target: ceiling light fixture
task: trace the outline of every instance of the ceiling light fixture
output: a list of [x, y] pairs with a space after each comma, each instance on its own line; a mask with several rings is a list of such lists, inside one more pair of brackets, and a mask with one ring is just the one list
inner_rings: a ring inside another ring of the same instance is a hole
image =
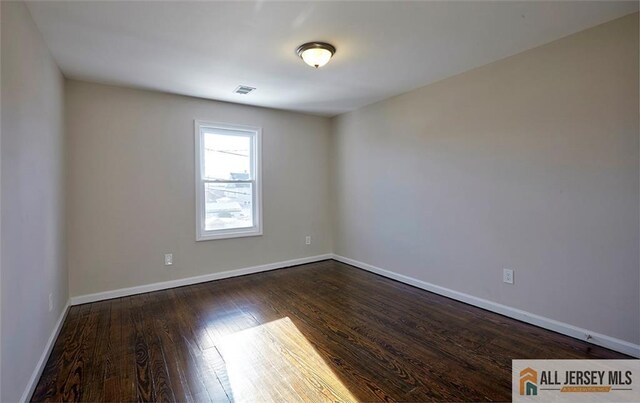
[[331, 58], [336, 52], [336, 48], [330, 44], [322, 42], [310, 42], [299, 46], [295, 52], [301, 57], [304, 62], [310, 66], [317, 68], [321, 67], [328, 63]]

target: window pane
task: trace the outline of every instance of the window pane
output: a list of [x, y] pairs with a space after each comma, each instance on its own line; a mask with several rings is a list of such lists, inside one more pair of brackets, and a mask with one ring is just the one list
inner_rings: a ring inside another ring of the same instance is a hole
[[209, 179], [224, 180], [247, 180], [251, 179], [251, 160], [250, 156], [251, 148], [251, 136], [217, 134], [205, 132], [203, 135], [204, 155], [204, 177]]
[[252, 204], [253, 184], [249, 183], [204, 183], [205, 205], [205, 231], [241, 228], [253, 227], [253, 208]]

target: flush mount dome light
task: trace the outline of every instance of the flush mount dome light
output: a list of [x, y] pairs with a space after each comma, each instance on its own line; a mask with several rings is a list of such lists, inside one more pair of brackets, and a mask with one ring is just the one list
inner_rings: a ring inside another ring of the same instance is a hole
[[301, 57], [304, 62], [310, 66], [317, 68], [321, 67], [328, 63], [332, 56], [335, 54], [336, 50], [334, 46], [330, 44], [321, 42], [310, 42], [302, 45], [297, 48], [296, 53]]

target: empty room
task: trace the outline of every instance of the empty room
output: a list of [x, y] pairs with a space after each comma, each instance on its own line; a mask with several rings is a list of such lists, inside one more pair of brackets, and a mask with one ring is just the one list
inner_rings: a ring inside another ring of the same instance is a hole
[[639, 1], [29, 1], [1, 1], [0, 110], [0, 402], [315, 402], [640, 401], [640, 44]]

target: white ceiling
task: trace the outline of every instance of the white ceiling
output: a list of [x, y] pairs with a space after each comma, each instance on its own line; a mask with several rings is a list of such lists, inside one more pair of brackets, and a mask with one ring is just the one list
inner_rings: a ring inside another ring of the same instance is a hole
[[[352, 110], [488, 63], [638, 10], [638, 2], [537, 1], [519, 2], [272, 2], [136, 2], [42, 1], [27, 4], [55, 59], [66, 77], [163, 91], [199, 97], [291, 110], [329, 116]], [[328, 65], [318, 71], [306, 65], [294, 54], [297, 45], [314, 40], [328, 41], [336, 46], [337, 53]], [[249, 95], [234, 94], [233, 90], [240, 84], [258, 88]]]

